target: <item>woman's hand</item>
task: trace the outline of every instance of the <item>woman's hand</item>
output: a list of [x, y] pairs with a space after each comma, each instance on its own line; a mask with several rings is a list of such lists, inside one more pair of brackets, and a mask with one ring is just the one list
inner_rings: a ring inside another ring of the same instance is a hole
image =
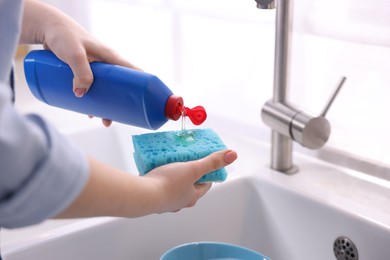
[[[26, 0], [24, 11], [21, 37], [20, 44], [43, 44], [44, 48], [53, 51], [55, 55], [69, 65], [74, 75], [73, 84], [73, 91], [77, 97], [82, 97], [88, 90], [93, 82], [93, 76], [89, 62], [97, 61], [129, 67], [135, 69], [139, 69], [118, 55], [115, 51], [102, 44], [74, 20], [54, 7], [35, 0]], [[107, 126], [111, 124], [110, 120], [103, 119], [103, 124]]]
[[154, 169], [144, 176], [137, 176], [122, 172], [95, 160], [90, 159], [90, 177], [84, 189], [76, 200], [65, 210], [56, 217], [61, 218], [71, 218], [101, 216], [139, 217], [155, 213], [174, 212], [186, 207], [193, 207], [199, 199], [206, 194], [211, 187], [211, 183], [203, 184], [195, 184], [203, 175], [233, 163], [237, 158], [236, 152], [229, 150], [214, 153], [202, 159], [186, 162], [168, 164]]
[[212, 185], [211, 183], [197, 184], [196, 182], [204, 175], [224, 167], [234, 162], [237, 158], [236, 152], [229, 150], [216, 152], [204, 158], [197, 160], [187, 162], [173, 163], [156, 168], [142, 177], [146, 179], [151, 179], [155, 186], [153, 189], [160, 198], [160, 206], [157, 212], [161, 213], [170, 211], [174, 212], [186, 207], [193, 207], [199, 199], [206, 194]]

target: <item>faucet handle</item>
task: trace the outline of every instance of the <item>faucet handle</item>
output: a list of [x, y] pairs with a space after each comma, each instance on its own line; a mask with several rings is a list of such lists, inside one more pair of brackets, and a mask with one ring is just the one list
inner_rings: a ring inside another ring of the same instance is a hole
[[272, 100], [268, 101], [263, 107], [261, 115], [264, 122], [274, 130], [281, 134], [291, 138], [301, 144], [301, 145], [310, 149], [319, 149], [328, 141], [331, 131], [331, 127], [329, 122], [325, 117], [335, 99], [346, 80], [346, 76], [342, 78], [336, 89], [327, 103], [325, 107], [319, 116], [313, 116], [292, 106], [292, 105], [280, 102], [275, 102]]
[[347, 77], [343, 76], [340, 81], [335, 90], [333, 94], [327, 103], [325, 107], [321, 113], [320, 115], [324, 117], [325, 117], [328, 111], [333, 103], [335, 99], [345, 82]]
[[290, 129], [292, 138], [300, 143], [305, 147], [312, 149], [319, 149], [326, 143], [330, 136], [331, 128], [329, 121], [325, 117], [336, 97], [340, 91], [346, 80], [346, 77], [343, 76], [325, 107], [321, 113], [318, 117], [314, 117], [305, 113], [301, 111], [296, 114], [293, 118], [291, 122]]

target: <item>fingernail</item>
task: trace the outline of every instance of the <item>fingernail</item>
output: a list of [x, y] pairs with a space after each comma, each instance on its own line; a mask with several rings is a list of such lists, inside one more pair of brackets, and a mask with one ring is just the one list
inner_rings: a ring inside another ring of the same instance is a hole
[[229, 164], [233, 162], [237, 159], [237, 153], [234, 151], [231, 151], [227, 152], [224, 156], [224, 158], [225, 162]]
[[76, 88], [74, 92], [76, 97], [83, 97], [86, 92], [86, 89], [82, 88]]

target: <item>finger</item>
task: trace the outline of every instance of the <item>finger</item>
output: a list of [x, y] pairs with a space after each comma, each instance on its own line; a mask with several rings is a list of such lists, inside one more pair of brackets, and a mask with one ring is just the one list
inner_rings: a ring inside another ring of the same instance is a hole
[[106, 119], [102, 119], [102, 122], [105, 127], [108, 127], [112, 124], [112, 120]]
[[200, 184], [194, 184], [196, 191], [196, 196], [190, 201], [189, 202], [186, 207], [192, 207], [196, 205], [197, 201], [207, 193], [210, 189], [212, 185], [211, 183], [204, 183]]
[[[106, 119], [102, 119], [102, 122], [105, 127], [107, 127], [111, 126], [112, 122], [112, 120]], [[92, 119], [94, 117], [92, 115], [88, 115], [88, 117]]]
[[93, 76], [91, 68], [85, 51], [80, 51], [75, 53], [74, 53], [68, 58], [65, 61], [70, 67], [74, 75], [73, 82], [73, 90], [76, 97], [82, 97], [89, 89], [93, 82]]
[[195, 187], [198, 193], [199, 198], [203, 197], [211, 188], [212, 187], [212, 183], [203, 183], [201, 184], [195, 184]]
[[222, 150], [224, 151], [215, 152], [204, 158], [191, 162], [193, 167], [194, 171], [193, 170], [194, 177], [197, 181], [200, 178], [204, 175], [210, 172], [215, 171], [228, 165], [235, 161], [237, 158], [237, 154], [235, 151], [231, 150]]

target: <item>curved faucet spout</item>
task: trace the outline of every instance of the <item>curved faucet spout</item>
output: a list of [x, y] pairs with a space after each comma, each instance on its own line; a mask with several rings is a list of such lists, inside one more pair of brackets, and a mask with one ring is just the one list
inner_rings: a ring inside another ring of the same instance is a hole
[[292, 10], [293, 0], [259, 0], [255, 0], [258, 8], [265, 9], [274, 8], [277, 1], [276, 15], [274, 78], [274, 87], [273, 98], [264, 105], [261, 114], [264, 123], [271, 127], [272, 131], [271, 168], [289, 174], [299, 171], [297, 167], [293, 165], [292, 158], [292, 142], [295, 141], [299, 143], [303, 146], [310, 149], [320, 149], [327, 141], [331, 131], [330, 125], [325, 115], [344, 82], [346, 77], [343, 77], [337, 89], [323, 111], [320, 116], [313, 116], [298, 109], [288, 102], [288, 94], [289, 62], [291, 39]]

